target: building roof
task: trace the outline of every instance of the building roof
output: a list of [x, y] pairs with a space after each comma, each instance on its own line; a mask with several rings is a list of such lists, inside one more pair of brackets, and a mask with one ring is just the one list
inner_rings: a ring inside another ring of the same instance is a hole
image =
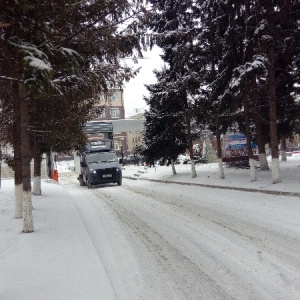
[[110, 123], [111, 121], [113, 125], [113, 129], [115, 133], [118, 132], [125, 132], [136, 131], [140, 131], [144, 130], [144, 124], [145, 120], [143, 119], [119, 119], [117, 120], [111, 120]]

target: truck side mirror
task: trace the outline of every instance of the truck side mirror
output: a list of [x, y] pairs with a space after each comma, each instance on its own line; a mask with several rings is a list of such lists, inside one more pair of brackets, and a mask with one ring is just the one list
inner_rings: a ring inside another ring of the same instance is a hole
[[85, 162], [80, 162], [80, 166], [83, 167], [87, 166], [86, 165]]

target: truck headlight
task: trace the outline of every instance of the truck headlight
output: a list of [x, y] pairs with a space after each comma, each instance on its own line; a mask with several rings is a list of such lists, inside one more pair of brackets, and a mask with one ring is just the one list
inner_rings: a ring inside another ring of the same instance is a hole
[[96, 174], [96, 170], [94, 169], [90, 169], [90, 171], [91, 173]]

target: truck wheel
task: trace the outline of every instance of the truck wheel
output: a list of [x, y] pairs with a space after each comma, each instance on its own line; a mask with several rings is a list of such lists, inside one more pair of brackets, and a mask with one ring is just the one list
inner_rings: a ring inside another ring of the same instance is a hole
[[122, 178], [120, 178], [118, 182], [117, 180], [117, 184], [119, 187], [122, 183]]
[[84, 186], [84, 184], [82, 176], [79, 176], [78, 180], [79, 178], [79, 182], [80, 186]]
[[88, 178], [87, 179], [86, 183], [89, 190], [90, 189], [92, 188], [92, 184], [90, 182]]

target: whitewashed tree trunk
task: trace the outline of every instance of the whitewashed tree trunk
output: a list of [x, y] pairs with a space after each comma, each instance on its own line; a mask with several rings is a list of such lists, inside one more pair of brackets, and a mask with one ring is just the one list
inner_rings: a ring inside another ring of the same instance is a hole
[[23, 232], [33, 232], [34, 230], [32, 214], [32, 202], [31, 191], [23, 191]]
[[[272, 176], [274, 184], [281, 182], [279, 166], [279, 155], [278, 140], [277, 123], [278, 119], [277, 114], [277, 107], [276, 84], [276, 66], [275, 43], [270, 43], [267, 50], [268, 62], [268, 75], [267, 90], [269, 106], [269, 113], [270, 135], [271, 148], [272, 160]], [[270, 39], [274, 39], [276, 35], [276, 31], [275, 29], [277, 25], [275, 15], [273, 12], [274, 7], [272, 2], [268, 1], [266, 6], [266, 10], [269, 16], [267, 24], [267, 28]]]
[[281, 161], [287, 161], [287, 155], [286, 150], [281, 150]]
[[195, 164], [194, 160], [191, 160], [191, 164], [192, 178], [193, 178], [197, 177], [196, 168], [195, 169]]
[[29, 103], [28, 99], [25, 94], [24, 89], [23, 82], [19, 81], [19, 98], [21, 126], [21, 131], [22, 167], [23, 196], [23, 228], [22, 232], [27, 233], [34, 232], [31, 196], [32, 198], [31, 179], [31, 171], [30, 167], [31, 157], [31, 150], [29, 132], [28, 130], [29, 126]]
[[286, 139], [287, 138], [283, 137], [282, 136], [280, 145], [281, 147], [281, 161], [287, 161], [286, 145]]
[[219, 171], [220, 175], [220, 179], [224, 179], [225, 177], [224, 170], [223, 161], [222, 163], [222, 158], [220, 158], [218, 159]]
[[173, 160], [171, 160], [172, 172], [173, 176], [174, 175], [178, 174], [176, 173], [175, 164]]
[[255, 160], [252, 158], [249, 159], [250, 170], [251, 178], [251, 182], [255, 181], [257, 180], [255, 166]]
[[39, 176], [34, 176], [33, 179], [33, 189], [32, 193], [35, 195], [41, 195], [41, 177]]
[[260, 153], [259, 155], [259, 159], [260, 169], [261, 171], [265, 171], [269, 170], [269, 168], [268, 164], [267, 157], [266, 153]]
[[273, 182], [274, 184], [279, 183], [282, 181], [280, 175], [279, 159], [277, 158], [273, 158], [272, 161], [272, 176]]
[[18, 219], [22, 218], [23, 216], [23, 188], [22, 184], [17, 184], [19, 185], [15, 185], [15, 218]]

